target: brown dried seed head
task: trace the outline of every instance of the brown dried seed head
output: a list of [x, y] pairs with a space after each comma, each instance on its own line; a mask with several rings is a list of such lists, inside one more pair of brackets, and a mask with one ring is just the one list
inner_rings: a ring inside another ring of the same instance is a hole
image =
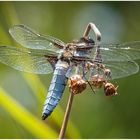
[[105, 83], [104, 84], [104, 91], [106, 96], [118, 95], [117, 94], [117, 90], [118, 86], [116, 87], [111, 83], [107, 83], [109, 82]]
[[111, 72], [110, 69], [105, 69], [104, 72], [105, 75], [109, 77], [111, 76]]
[[104, 80], [103, 76], [99, 75], [95, 75], [91, 77], [91, 83], [94, 87], [99, 88], [101, 88], [102, 87], [104, 82], [105, 82], [105, 78]]
[[86, 83], [82, 78], [80, 75], [74, 75], [70, 77], [68, 81], [69, 88], [71, 89], [74, 94], [76, 94], [80, 93], [84, 90], [86, 89]]
[[100, 64], [99, 66], [101, 69], [105, 69], [105, 65], [104, 64]]

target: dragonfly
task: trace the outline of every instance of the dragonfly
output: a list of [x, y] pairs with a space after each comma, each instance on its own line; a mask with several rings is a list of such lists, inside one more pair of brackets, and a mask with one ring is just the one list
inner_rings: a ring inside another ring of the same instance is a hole
[[[87, 81], [91, 81], [92, 77], [99, 80], [102, 81], [115, 79], [128, 76], [137, 73], [139, 70], [139, 65], [134, 61], [140, 58], [140, 41], [136, 41], [117, 44], [105, 44], [101, 43], [101, 34], [100, 32], [94, 23], [89, 23], [86, 28], [81, 38], [75, 41], [69, 43], [65, 43], [58, 39], [51, 36], [46, 35], [41, 35], [37, 32], [24, 25], [15, 25], [9, 29], [9, 33], [15, 41], [21, 45], [20, 47], [16, 47], [3, 45], [0, 46], [0, 62], [5, 64], [17, 70], [26, 72], [30, 73], [41, 74], [48, 74], [53, 72], [52, 78], [44, 104], [42, 114], [42, 119], [45, 120], [53, 111], [59, 102], [63, 94], [66, 85], [69, 78], [74, 74], [79, 74], [83, 79]], [[92, 30], [95, 34], [95, 40], [89, 35]], [[94, 82], [93, 86], [100, 87], [98, 82], [96, 85]], [[105, 86], [108, 87], [108, 85]]]

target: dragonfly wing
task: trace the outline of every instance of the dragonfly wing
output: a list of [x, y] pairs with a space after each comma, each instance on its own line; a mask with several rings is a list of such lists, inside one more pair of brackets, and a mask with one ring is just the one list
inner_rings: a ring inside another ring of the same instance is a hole
[[46, 53], [39, 51], [32, 50], [19, 48], [7, 46], [0, 46], [0, 62], [1, 62], [14, 68], [15, 69], [22, 71], [28, 72], [31, 73], [40, 74], [44, 74], [51, 73], [53, 70], [52, 66], [50, 64], [47, 60], [49, 57], [53, 59], [54, 57], [54, 59], [58, 58], [53, 55], [49, 55]]
[[119, 61], [121, 62], [113, 61], [109, 61], [111, 62], [104, 63], [107, 69], [108, 67], [111, 71], [111, 78], [114, 79], [115, 79], [128, 76], [136, 73], [139, 71], [139, 66], [136, 62], [132, 61], [125, 61], [123, 62]]
[[119, 44], [105, 44], [101, 45], [100, 50], [103, 61], [103, 62], [110, 61], [126, 61], [140, 59], [140, 41], [133, 41], [135, 42], [131, 42]]
[[60, 40], [50, 36], [43, 36], [34, 31], [28, 27], [24, 25], [17, 25], [13, 26], [10, 30], [9, 28], [9, 32], [14, 39], [23, 46], [27, 48], [36, 49], [41, 49], [50, 51], [55, 52], [59, 52], [59, 47], [62, 48], [65, 46], [65, 43]]

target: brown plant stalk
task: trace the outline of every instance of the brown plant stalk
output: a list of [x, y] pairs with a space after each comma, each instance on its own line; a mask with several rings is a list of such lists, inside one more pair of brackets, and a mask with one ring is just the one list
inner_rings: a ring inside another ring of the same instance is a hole
[[74, 95], [75, 94], [71, 91], [73, 90], [71, 90], [68, 101], [65, 113], [63, 121], [59, 135], [59, 139], [64, 139], [65, 134], [68, 122], [70, 114], [73, 101]]

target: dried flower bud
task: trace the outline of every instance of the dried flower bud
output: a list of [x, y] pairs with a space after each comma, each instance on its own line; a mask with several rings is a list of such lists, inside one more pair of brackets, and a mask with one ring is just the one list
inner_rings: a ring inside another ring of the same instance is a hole
[[105, 76], [109, 77], [110, 79], [111, 77], [111, 73], [110, 69], [105, 69], [104, 72]]
[[103, 64], [99, 64], [99, 66], [101, 69], [105, 69], [105, 65]]
[[100, 88], [104, 85], [103, 84], [105, 81], [104, 77], [100, 75], [95, 75], [91, 77], [91, 83], [94, 87], [99, 88]]
[[105, 83], [104, 84], [104, 91], [106, 96], [118, 95], [117, 94], [117, 90], [118, 86], [116, 87], [111, 83], [107, 83], [109, 82]]
[[70, 77], [68, 81], [69, 88], [71, 89], [74, 94], [76, 94], [80, 93], [84, 90], [86, 89], [86, 83], [82, 78], [80, 75], [74, 75]]

